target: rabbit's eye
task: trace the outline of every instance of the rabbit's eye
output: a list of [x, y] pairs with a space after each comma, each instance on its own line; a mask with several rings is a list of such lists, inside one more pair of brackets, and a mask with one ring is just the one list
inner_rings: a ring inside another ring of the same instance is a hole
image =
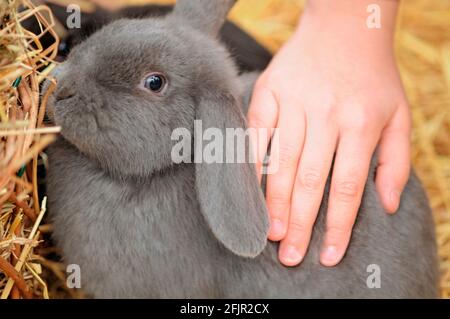
[[157, 73], [153, 73], [145, 78], [144, 83], [144, 87], [149, 90], [156, 93], [160, 93], [165, 87], [167, 82], [165, 78], [162, 74]]

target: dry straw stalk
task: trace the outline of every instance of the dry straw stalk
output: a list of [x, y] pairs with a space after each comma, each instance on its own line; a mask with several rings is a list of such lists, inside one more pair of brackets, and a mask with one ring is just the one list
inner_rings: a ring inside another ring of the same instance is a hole
[[[47, 145], [53, 141], [60, 128], [47, 128], [43, 126], [45, 104], [40, 103], [39, 85], [53, 66], [52, 60], [57, 55], [58, 37], [52, 28], [54, 24], [49, 8], [45, 6], [35, 6], [27, 0], [0, 0], [0, 155], [0, 298], [48, 298], [47, 285], [40, 276], [41, 268], [34, 262], [33, 251], [40, 241], [39, 225], [45, 212], [45, 198], [40, 208], [37, 185], [37, 169], [38, 155]], [[33, 17], [40, 23], [40, 34], [34, 34], [22, 27], [23, 22]], [[54, 44], [45, 50], [40, 41], [44, 34], [51, 34], [54, 39]]]

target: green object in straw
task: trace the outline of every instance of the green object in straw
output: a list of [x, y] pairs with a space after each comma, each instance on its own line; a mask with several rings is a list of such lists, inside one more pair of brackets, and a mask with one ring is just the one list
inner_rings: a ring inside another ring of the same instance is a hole
[[19, 170], [17, 174], [18, 177], [22, 177], [25, 171], [26, 167], [26, 165], [23, 165]]
[[18, 76], [20, 77], [17, 77], [14, 81], [12, 85], [12, 87], [17, 88], [19, 85], [22, 79], [22, 76]]

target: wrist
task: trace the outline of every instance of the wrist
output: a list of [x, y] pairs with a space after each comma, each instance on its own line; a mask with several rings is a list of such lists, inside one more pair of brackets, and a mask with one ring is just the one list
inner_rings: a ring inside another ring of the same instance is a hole
[[[321, 0], [309, 0], [307, 3], [296, 32], [294, 34], [292, 38], [301, 37], [308, 33], [315, 38], [328, 38], [340, 43], [367, 46], [374, 48], [378, 47], [384, 50], [393, 48], [393, 40], [396, 23], [396, 17], [398, 6], [398, 0], [341, 0], [337, 1]], [[377, 15], [379, 23], [376, 27], [372, 23], [374, 15]]]

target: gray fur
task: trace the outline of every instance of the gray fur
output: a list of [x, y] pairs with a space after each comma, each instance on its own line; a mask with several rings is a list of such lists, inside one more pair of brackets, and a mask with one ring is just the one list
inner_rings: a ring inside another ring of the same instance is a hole
[[[170, 156], [173, 143], [170, 138], [173, 129], [179, 127], [193, 128], [193, 119], [202, 119], [205, 127], [245, 127], [241, 99], [247, 99], [255, 76], [238, 77], [236, 68], [225, 50], [206, 29], [221, 27], [213, 24], [215, 18], [222, 22], [231, 2], [224, 1], [224, 10], [210, 10], [213, 16], [205, 24], [198, 6], [198, 15], [190, 13], [185, 20], [180, 19], [180, 12], [192, 12], [183, 8], [162, 19], [117, 21], [105, 27], [77, 47], [57, 72], [58, 87], [49, 104], [48, 115], [58, 125], [62, 125], [62, 136], [48, 150], [50, 165], [48, 177], [49, 210], [55, 225], [54, 238], [63, 250], [65, 263], [81, 265], [82, 289], [95, 298], [147, 298], [151, 297], [202, 298], [401, 298], [436, 297], [438, 276], [433, 221], [425, 194], [418, 179], [412, 174], [404, 192], [398, 213], [392, 216], [385, 213], [377, 196], [374, 181], [376, 162], [373, 161], [349, 249], [343, 261], [337, 267], [327, 268], [319, 264], [319, 250], [325, 227], [325, 213], [329, 191], [327, 187], [307, 255], [301, 265], [291, 268], [283, 267], [277, 260], [277, 243], [266, 243], [267, 214], [253, 167], [248, 164], [173, 164]], [[153, 71], [163, 72], [169, 79], [169, 88], [162, 97], [138, 88], [141, 78]], [[366, 284], [369, 264], [377, 264], [381, 269], [381, 288], [369, 289]], [[194, 28], [187, 27], [185, 21], [191, 21]], [[199, 0], [196, 5], [214, 2]]]

